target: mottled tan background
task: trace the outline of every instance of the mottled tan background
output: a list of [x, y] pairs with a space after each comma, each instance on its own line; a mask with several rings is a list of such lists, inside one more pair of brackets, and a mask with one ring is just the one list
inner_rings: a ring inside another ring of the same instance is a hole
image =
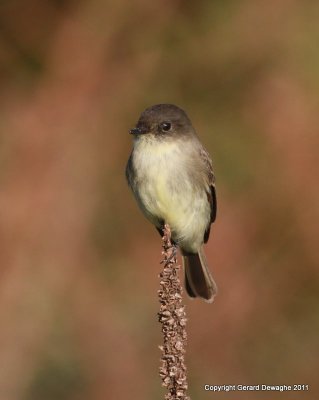
[[[124, 1], [3, 0], [0, 4], [0, 230], [0, 400], [47, 400], [164, 399], [158, 375], [160, 330], [156, 315], [158, 279], [161, 241], [157, 233], [142, 217], [126, 185], [123, 173], [131, 145], [130, 129], [145, 106], [161, 102], [173, 102], [186, 109], [206, 146], [213, 155], [219, 202], [218, 217], [206, 249], [220, 292], [213, 305], [187, 299], [189, 344], [187, 356], [190, 392], [193, 399], [280, 399], [318, 399], [319, 259], [318, 245], [319, 189], [318, 185], [319, 111], [319, 4], [315, 1], [274, 0], [216, 1]], [[309, 384], [308, 393], [224, 393], [215, 395], [202, 389], [207, 384]]]

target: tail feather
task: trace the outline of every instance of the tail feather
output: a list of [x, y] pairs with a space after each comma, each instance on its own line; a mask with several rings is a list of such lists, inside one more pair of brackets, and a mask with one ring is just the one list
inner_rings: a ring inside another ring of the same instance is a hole
[[206, 258], [202, 248], [201, 248], [198, 253], [192, 254], [183, 254], [183, 261], [185, 273], [185, 285], [187, 293], [191, 297], [200, 297], [208, 302], [212, 302], [214, 298], [217, 293], [217, 287], [215, 282], [207, 266]]

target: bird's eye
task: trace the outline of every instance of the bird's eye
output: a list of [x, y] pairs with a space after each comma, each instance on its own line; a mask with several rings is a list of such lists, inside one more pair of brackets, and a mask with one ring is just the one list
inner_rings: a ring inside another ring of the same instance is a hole
[[171, 123], [167, 122], [163, 122], [160, 127], [161, 127], [161, 130], [166, 132], [170, 130], [171, 128]]

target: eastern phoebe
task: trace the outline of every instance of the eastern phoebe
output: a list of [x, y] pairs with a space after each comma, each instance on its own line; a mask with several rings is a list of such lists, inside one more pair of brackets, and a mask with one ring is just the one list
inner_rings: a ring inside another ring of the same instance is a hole
[[211, 223], [215, 221], [216, 215], [216, 204], [215, 181], [210, 156], [201, 144], [189, 118], [184, 111], [175, 105], [167, 104], [159, 104], [146, 109], [141, 115], [135, 128], [129, 130], [134, 138], [133, 150], [127, 163], [126, 172], [127, 181], [133, 192], [139, 206], [146, 217], [153, 223], [162, 236], [164, 224], [169, 224], [172, 234], [172, 239], [179, 247], [182, 254], [185, 273], [185, 284], [188, 295], [192, 297], [200, 297], [211, 303], [217, 292], [217, 287], [209, 271], [203, 249], [203, 244], [208, 241]]

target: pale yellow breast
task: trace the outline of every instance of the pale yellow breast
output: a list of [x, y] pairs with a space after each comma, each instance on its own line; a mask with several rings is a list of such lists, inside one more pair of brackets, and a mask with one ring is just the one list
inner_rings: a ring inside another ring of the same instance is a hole
[[142, 203], [141, 207], [147, 217], [154, 223], [154, 216], [167, 222], [175, 233], [175, 239], [181, 242], [185, 242], [188, 247], [194, 244], [197, 249], [202, 239], [206, 228], [209, 223], [210, 212], [204, 185], [201, 189], [198, 185], [194, 185], [190, 179], [190, 175], [188, 170], [191, 156], [183, 144], [177, 141], [165, 141], [161, 142], [149, 140], [143, 140], [136, 144], [134, 155], [134, 163], [140, 185], [139, 186], [139, 196]]
[[148, 140], [143, 140], [137, 143], [134, 155], [134, 162], [139, 181], [141, 185], [140, 194], [148, 211], [157, 214], [160, 218], [167, 217], [167, 213], [170, 213], [174, 200], [174, 196], [172, 196], [172, 187], [174, 186], [172, 182], [178, 180], [184, 174], [183, 171], [184, 158], [179, 145], [173, 141], [167, 141], [163, 142]]

